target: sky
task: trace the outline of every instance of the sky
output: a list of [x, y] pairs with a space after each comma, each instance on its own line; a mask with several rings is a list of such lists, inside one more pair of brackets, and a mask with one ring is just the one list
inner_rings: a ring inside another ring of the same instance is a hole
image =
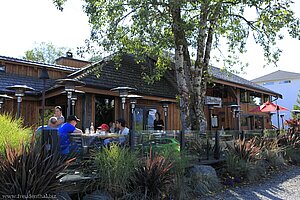
[[[83, 1], [79, 0], [68, 0], [64, 7], [63, 13], [55, 8], [51, 0], [0, 0], [0, 55], [11, 57], [21, 58], [26, 50], [32, 49], [37, 43], [46, 42], [50, 42], [58, 47], [66, 47], [71, 49], [75, 55], [77, 47], [84, 46], [84, 41], [89, 38], [90, 30], [88, 22], [88, 18], [82, 10]], [[270, 66], [263, 68], [264, 60], [261, 49], [251, 41], [248, 47], [248, 52], [242, 58], [244, 61], [249, 63], [249, 66], [239, 75], [246, 79], [251, 80], [275, 71], [281, 70], [300, 73], [299, 55], [300, 40], [286, 38], [277, 44], [283, 51], [282, 55], [278, 63], [278, 67]], [[300, 18], [300, 0], [295, 0], [296, 4], [294, 4], [293, 9], [296, 13], [296, 16]]]

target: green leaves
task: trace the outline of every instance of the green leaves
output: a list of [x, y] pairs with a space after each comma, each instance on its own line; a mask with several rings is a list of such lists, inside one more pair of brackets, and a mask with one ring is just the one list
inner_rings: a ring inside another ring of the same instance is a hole
[[22, 58], [28, 60], [41, 62], [45, 63], [54, 64], [56, 59], [63, 55], [67, 52], [67, 48], [63, 47], [56, 47], [51, 43], [50, 42], [48, 43], [43, 42], [35, 45], [37, 46], [32, 49], [33, 50], [28, 50], [25, 52], [25, 56]]

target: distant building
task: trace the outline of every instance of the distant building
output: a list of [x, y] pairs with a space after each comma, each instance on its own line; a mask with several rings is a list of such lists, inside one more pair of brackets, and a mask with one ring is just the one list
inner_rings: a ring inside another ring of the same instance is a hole
[[[291, 72], [279, 70], [274, 72], [258, 78], [252, 80], [252, 83], [253, 82], [271, 90], [281, 94], [284, 95], [282, 99], [275, 100], [274, 102], [281, 106], [288, 108], [290, 110], [292, 110], [294, 105], [296, 104], [296, 100], [297, 100], [300, 88], [300, 73]], [[291, 118], [291, 114], [288, 110], [284, 112], [284, 119], [288, 119]], [[272, 115], [272, 123], [277, 126], [277, 119], [276, 115]], [[280, 120], [280, 125], [282, 128], [282, 120]]]

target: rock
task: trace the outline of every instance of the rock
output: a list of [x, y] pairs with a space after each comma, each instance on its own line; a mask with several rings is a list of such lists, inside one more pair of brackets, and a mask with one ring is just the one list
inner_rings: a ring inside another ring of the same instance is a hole
[[214, 168], [210, 166], [204, 165], [194, 165], [189, 171], [189, 177], [191, 180], [192, 186], [194, 191], [197, 195], [204, 196], [212, 193], [218, 191], [221, 187], [221, 185], [216, 172]]

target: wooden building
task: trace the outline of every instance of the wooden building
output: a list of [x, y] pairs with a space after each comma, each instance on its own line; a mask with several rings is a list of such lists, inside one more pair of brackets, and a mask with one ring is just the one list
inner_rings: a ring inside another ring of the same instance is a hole
[[[65, 88], [56, 84], [55, 80], [67, 78], [84, 82], [85, 86], [76, 89], [83, 91], [84, 94], [79, 95], [75, 103], [75, 113], [81, 120], [79, 127], [83, 129], [89, 127], [92, 121], [97, 126], [103, 123], [113, 122], [118, 118], [123, 116], [131, 127], [131, 112], [129, 98], [125, 103], [125, 108], [123, 111], [119, 93], [111, 91], [112, 88], [121, 87], [128, 87], [137, 88], [130, 93], [143, 96], [138, 101], [135, 109], [136, 117], [136, 125], [137, 129], [153, 129], [154, 113], [159, 112], [162, 117], [164, 112], [161, 102], [163, 99], [169, 101], [167, 122], [169, 130], [177, 130], [181, 129], [179, 112], [176, 101], [177, 89], [176, 81], [173, 72], [169, 71], [158, 81], [153, 84], [147, 84], [143, 78], [143, 74], [144, 70], [151, 70], [153, 66], [154, 61], [149, 58], [149, 63], [137, 64], [132, 55], [124, 55], [120, 66], [117, 70], [113, 62], [108, 57], [99, 62], [93, 63], [75, 59], [68, 53], [68, 56], [59, 58], [56, 64], [48, 64], [7, 57], [0, 56], [0, 92], [13, 96], [15, 94], [6, 88], [13, 85], [28, 85], [36, 90], [26, 93], [21, 104], [21, 115], [24, 120], [24, 124], [36, 128], [40, 123], [42, 100], [43, 81], [38, 78], [44, 66], [47, 70], [51, 79], [46, 80], [46, 113], [53, 111], [56, 105], [62, 106], [64, 115], [66, 115], [68, 102]], [[255, 99], [260, 99], [264, 102], [272, 97], [281, 98], [281, 95], [233, 74], [229, 74], [217, 68], [212, 67], [209, 72], [212, 73], [213, 81], [207, 92], [207, 96], [221, 98], [222, 102], [221, 106], [210, 111], [214, 124], [213, 129], [221, 129], [221, 127], [229, 129], [237, 129], [236, 121], [233, 117], [230, 106], [236, 104], [241, 105], [241, 128], [245, 130], [253, 129], [270, 128], [269, 115], [262, 113], [252, 113], [248, 111], [258, 106], [253, 104]], [[16, 98], [5, 102], [0, 112], [10, 112], [15, 115], [17, 106]], [[207, 105], [206, 110], [207, 118], [209, 111]]]

